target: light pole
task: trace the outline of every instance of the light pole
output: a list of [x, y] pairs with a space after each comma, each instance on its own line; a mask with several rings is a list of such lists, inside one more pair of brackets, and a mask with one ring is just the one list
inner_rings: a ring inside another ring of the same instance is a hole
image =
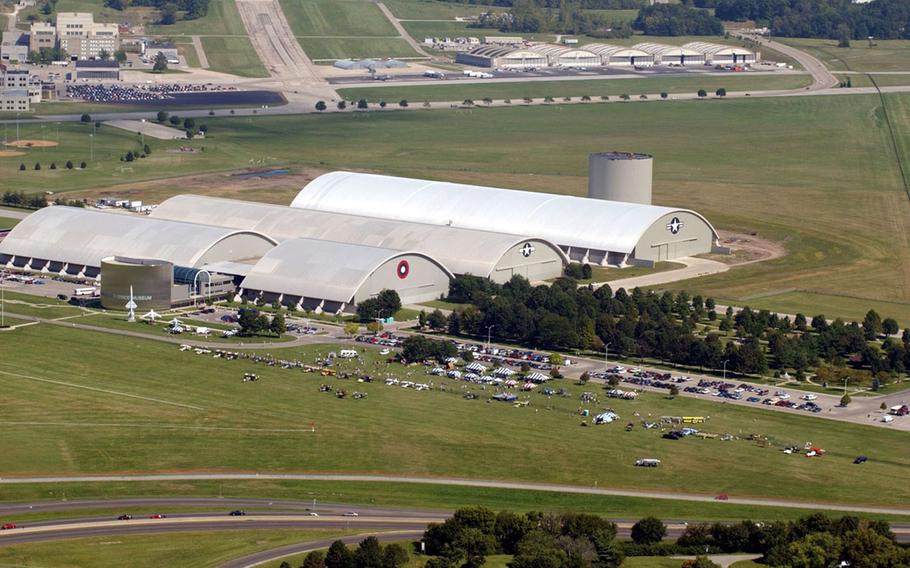
[[491, 325], [487, 326], [487, 351], [491, 350], [490, 349], [491, 343], [491, 331], [494, 326], [495, 328], [495, 325]]
[[723, 379], [725, 382], [726, 378], [726, 368], [728, 361], [729, 360], [724, 360], [723, 363]]
[[605, 373], [608, 369], [608, 356], [609, 348], [611, 344], [611, 342], [607, 342], [605, 346]]
[[3, 283], [5, 280], [6, 272], [5, 270], [2, 272], [0, 272], [0, 328], [5, 328], [5, 289]]

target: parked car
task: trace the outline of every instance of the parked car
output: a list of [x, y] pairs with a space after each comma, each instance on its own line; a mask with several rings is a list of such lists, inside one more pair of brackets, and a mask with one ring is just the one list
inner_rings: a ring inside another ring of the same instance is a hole
[[154, 514], [148, 517], [151, 519], [162, 519], [166, 518], [166, 516], [162, 514]]
[[124, 514], [117, 517], [117, 520], [130, 520], [132, 519], [132, 515], [126, 514]]
[[229, 513], [230, 516], [243, 516], [247, 514], [242, 510], [234, 510]]
[[852, 462], [855, 464], [863, 464], [867, 462], [868, 458], [864, 455], [859, 455], [861, 456], [856, 457], [854, 461]]
[[343, 516], [348, 517], [359, 517], [359, 514], [356, 512], [351, 511], [343, 513]]
[[5, 525], [4, 523], [0, 529], [4, 530], [8, 530], [17, 528], [17, 525], [13, 523], [6, 523]]
[[726, 501], [729, 500], [729, 496], [726, 494], [720, 494], [715, 497], [715, 501], [716, 500]]

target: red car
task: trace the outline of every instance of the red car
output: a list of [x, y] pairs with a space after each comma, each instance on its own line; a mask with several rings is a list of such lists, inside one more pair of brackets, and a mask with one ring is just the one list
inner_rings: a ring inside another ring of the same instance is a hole
[[148, 517], [151, 519], [162, 519], [166, 518], [166, 516], [162, 514], [155, 514]]
[[726, 494], [720, 494], [715, 497], [715, 500], [720, 500], [725, 501], [729, 500], [729, 496]]
[[17, 527], [14, 523], [5, 523], [7, 524], [3, 524], [0, 528], [0, 530], [6, 530], [18, 528]]

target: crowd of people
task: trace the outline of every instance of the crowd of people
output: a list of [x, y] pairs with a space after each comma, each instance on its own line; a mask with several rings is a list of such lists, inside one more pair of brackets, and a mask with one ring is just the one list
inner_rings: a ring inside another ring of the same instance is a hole
[[175, 94], [193, 93], [236, 90], [235, 87], [210, 84], [187, 84], [168, 83], [164, 84], [133, 85], [79, 84], [67, 85], [66, 92], [68, 97], [95, 102], [132, 102], [151, 101], [172, 99]]

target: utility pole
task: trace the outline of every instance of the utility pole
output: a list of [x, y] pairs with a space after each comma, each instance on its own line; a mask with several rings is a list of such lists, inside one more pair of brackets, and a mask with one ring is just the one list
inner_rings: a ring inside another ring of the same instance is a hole
[[605, 346], [605, 371], [609, 370], [608, 369], [608, 353], [609, 347], [611, 344], [611, 342], [607, 342]]
[[489, 351], [491, 346], [491, 331], [494, 326], [495, 328], [495, 325], [489, 325], [491, 326], [487, 326], [487, 351]]

